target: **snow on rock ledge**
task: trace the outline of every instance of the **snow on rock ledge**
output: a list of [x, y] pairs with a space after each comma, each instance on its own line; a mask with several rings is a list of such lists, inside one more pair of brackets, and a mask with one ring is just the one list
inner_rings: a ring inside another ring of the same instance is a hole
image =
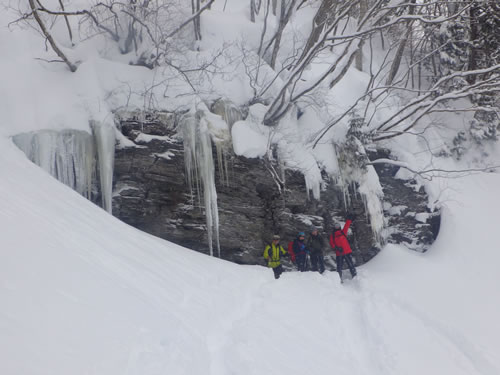
[[255, 124], [249, 121], [242, 120], [235, 123], [232, 128], [232, 135], [233, 149], [236, 155], [251, 158], [256, 158], [265, 156], [268, 149], [268, 135], [263, 133]]

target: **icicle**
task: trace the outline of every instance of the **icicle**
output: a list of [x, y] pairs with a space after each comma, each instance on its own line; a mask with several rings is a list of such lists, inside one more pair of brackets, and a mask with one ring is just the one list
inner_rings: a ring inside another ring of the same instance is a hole
[[[200, 154], [199, 152], [200, 161], [199, 165], [200, 169], [200, 174], [203, 184], [205, 207], [205, 211], [207, 222], [207, 226], [210, 248], [212, 245], [212, 233], [215, 233], [215, 239], [219, 258], [220, 256], [219, 229], [219, 224], [217, 198], [214, 176], [215, 172], [212, 154], [212, 144], [210, 135], [208, 131], [206, 122], [203, 117], [200, 122], [199, 137], [200, 135]], [[213, 255], [212, 247], [211, 249], [211, 255]]]
[[192, 112], [184, 116], [181, 121], [183, 130], [184, 153], [187, 179], [191, 192], [195, 183], [197, 187], [198, 198], [200, 195], [200, 186], [203, 192], [208, 241], [210, 255], [213, 256], [213, 243], [215, 239], [216, 249], [220, 258], [219, 223], [217, 196], [215, 181], [215, 170], [212, 149], [212, 143], [211, 134], [208, 128], [209, 123], [205, 117], [206, 115], [202, 109], [193, 114]]
[[243, 120], [245, 117], [244, 113], [236, 106], [231, 102], [223, 99], [219, 99], [213, 104], [212, 109], [213, 113], [220, 116], [228, 125], [230, 130], [233, 124], [238, 121]]
[[229, 186], [229, 182], [228, 163], [227, 161], [228, 147], [227, 143], [223, 142], [214, 142], [216, 149], [217, 159], [219, 174], [220, 183]]
[[87, 198], [90, 198], [91, 192], [92, 181], [94, 177], [95, 163], [95, 150], [92, 135], [86, 132], [73, 130], [58, 131], [45, 130], [34, 133], [30, 133], [20, 134], [13, 137], [14, 142], [26, 155], [29, 159], [57, 179]]
[[114, 164], [115, 142], [115, 131], [114, 126], [108, 124], [104, 124], [94, 121], [90, 123], [94, 133], [97, 147], [101, 192], [103, 208], [110, 213], [112, 212], [112, 188]]
[[[195, 194], [200, 200], [200, 186], [198, 174], [197, 155], [197, 124], [195, 116], [189, 112], [188, 114], [184, 115], [181, 120], [183, 135], [184, 156], [186, 173], [187, 180], [190, 191], [192, 203], [194, 206], [194, 200]], [[197, 205], [201, 206], [201, 201], [199, 201]]]
[[365, 204], [366, 212], [369, 214], [371, 227], [376, 239], [380, 242], [380, 237], [384, 224], [384, 216], [382, 203], [383, 191], [377, 174], [373, 166], [367, 166], [367, 170], [360, 181], [358, 190]]
[[[229, 187], [228, 158], [229, 150], [233, 148], [229, 137], [230, 131], [234, 123], [245, 118], [243, 111], [241, 110], [231, 102], [223, 99], [218, 99], [212, 107], [213, 114], [218, 115], [227, 125], [227, 132], [228, 136], [226, 140], [214, 140], [217, 152], [217, 158], [220, 182]], [[211, 120], [214, 120], [213, 116]]]

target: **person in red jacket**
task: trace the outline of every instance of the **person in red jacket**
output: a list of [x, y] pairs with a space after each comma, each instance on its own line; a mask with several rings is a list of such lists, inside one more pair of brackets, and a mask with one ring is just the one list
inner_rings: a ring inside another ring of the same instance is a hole
[[337, 270], [339, 274], [341, 282], [343, 282], [342, 275], [342, 271], [344, 263], [344, 259], [347, 264], [353, 278], [355, 277], [357, 273], [353, 263], [352, 256], [352, 250], [349, 244], [347, 237], [347, 233], [350, 226], [352, 222], [353, 215], [348, 216], [345, 224], [342, 229], [339, 223], [334, 224], [334, 230], [332, 235], [330, 235], [330, 244], [336, 253]]

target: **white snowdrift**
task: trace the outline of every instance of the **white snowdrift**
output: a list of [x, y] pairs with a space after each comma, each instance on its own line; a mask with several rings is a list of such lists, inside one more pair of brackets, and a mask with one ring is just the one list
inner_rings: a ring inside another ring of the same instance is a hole
[[500, 185], [500, 175], [483, 175], [453, 182], [460, 190], [450, 197], [444, 216], [441, 235], [429, 253], [419, 254], [394, 246], [388, 246], [371, 262], [360, 269], [360, 279], [340, 286], [336, 273], [285, 273], [279, 281], [274, 280], [271, 271], [262, 267], [243, 267], [205, 256], [144, 234], [122, 223], [35, 167], [8, 141], [0, 138], [0, 195], [5, 198], [0, 202], [0, 306], [0, 373], [10, 375], [27, 374], [218, 374], [468, 374], [498, 374], [500, 370], [500, 329], [496, 322], [500, 312], [500, 304], [496, 296], [500, 277], [495, 269], [500, 259], [496, 244], [497, 214], [500, 204], [495, 187]]
[[[340, 286], [337, 274], [286, 273], [277, 282], [265, 267], [244, 267], [207, 257], [153, 237], [125, 225], [28, 162], [6, 136], [42, 129], [74, 129], [90, 132], [89, 120], [112, 124], [112, 112], [128, 104], [130, 108], [149, 108], [149, 100], [158, 99], [163, 109], [190, 104], [192, 97], [179, 96], [187, 84], [178, 78], [157, 76], [156, 72], [108, 60], [112, 56], [98, 56], [92, 42], [81, 43], [74, 53], [83, 61], [74, 75], [62, 65], [43, 62], [54, 58], [35, 31], [7, 25], [16, 16], [2, 10], [0, 34], [3, 50], [8, 51], [0, 61], [0, 197], [0, 374], [5, 375], [206, 375], [253, 374], [444, 375], [498, 375], [500, 371], [500, 303], [497, 296], [500, 276], [496, 269], [500, 259], [497, 239], [500, 175], [477, 175], [458, 180], [438, 180], [426, 186], [434, 198], [445, 204], [441, 235], [427, 254], [418, 254], [397, 246], [387, 246], [376, 258], [359, 270], [359, 280]], [[215, 45], [252, 34], [255, 25], [246, 21], [248, 0], [228, 2], [227, 14], [222, 9], [226, 2], [215, 2], [213, 13], [205, 13], [203, 50], [209, 51]], [[298, 124], [288, 123], [291, 139], [264, 133], [244, 123], [236, 123], [232, 128], [235, 152], [255, 158], [265, 153], [268, 142], [304, 140], [321, 129], [323, 118], [306, 112]], [[316, 161], [330, 174], [338, 170], [330, 140], [341, 140], [346, 130], [344, 122], [331, 131], [316, 150], [305, 150], [308, 156], [298, 161], [297, 169], [311, 170], [309, 184], [319, 192], [319, 170]], [[233, 74], [244, 78], [213, 77], [203, 89], [209, 99], [224, 94], [238, 104], [248, 101], [251, 91], [241, 67]], [[365, 74], [353, 71], [324, 100], [330, 105], [328, 117], [342, 112], [364, 88]], [[423, 167], [427, 162], [412, 138], [400, 146], [399, 159]], [[148, 90], [166, 77], [173, 90], [164, 99], [164, 87]], [[390, 109], [379, 111], [375, 119], [388, 117]], [[498, 147], [490, 152], [498, 156]]]
[[255, 158], [265, 156], [267, 152], [269, 143], [268, 136], [264, 134], [256, 127], [255, 123], [247, 121], [237, 121], [232, 128], [232, 137], [233, 149], [236, 155], [243, 156], [249, 158]]

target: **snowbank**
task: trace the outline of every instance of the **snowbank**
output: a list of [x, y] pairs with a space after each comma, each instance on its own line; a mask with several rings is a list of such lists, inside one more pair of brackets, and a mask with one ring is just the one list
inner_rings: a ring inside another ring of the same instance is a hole
[[[500, 175], [492, 174], [460, 180], [444, 211], [441, 236], [429, 253], [419, 254], [394, 246], [387, 246], [380, 255], [359, 270], [360, 279], [341, 285], [335, 273], [286, 273], [276, 282], [270, 270], [260, 267], [240, 266], [199, 254], [139, 232], [114, 218], [30, 163], [14, 145], [2, 138], [0, 142], [0, 193], [9, 199], [0, 200], [0, 224], [3, 233], [0, 239], [0, 354], [0, 372], [4, 374], [207, 374], [403, 374], [439, 373], [472, 375], [497, 374], [500, 370], [500, 327], [494, 323], [500, 312], [500, 304], [495, 297], [500, 278], [494, 267], [500, 261], [496, 245], [497, 214], [500, 204], [495, 186], [500, 185]], [[271, 353], [273, 361], [264, 360]]]

